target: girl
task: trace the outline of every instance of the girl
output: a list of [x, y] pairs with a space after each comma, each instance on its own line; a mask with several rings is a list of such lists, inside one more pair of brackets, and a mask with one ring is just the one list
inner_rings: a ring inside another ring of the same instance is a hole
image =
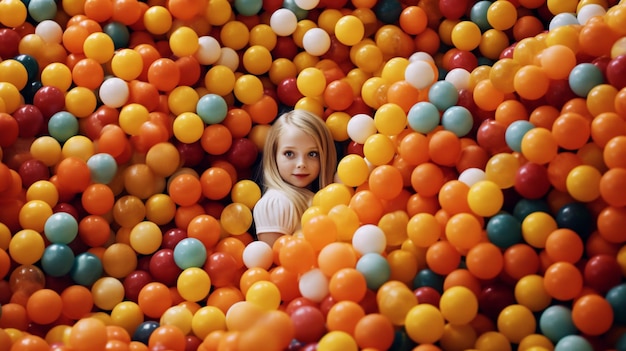
[[324, 121], [319, 117], [305, 110], [298, 109], [285, 113], [278, 118], [269, 130], [264, 146], [262, 161], [262, 170], [264, 194], [252, 210], [258, 239], [272, 245], [280, 236], [293, 234], [299, 227], [302, 215], [309, 206], [315, 192], [333, 182], [337, 161], [336, 149], [333, 138]]

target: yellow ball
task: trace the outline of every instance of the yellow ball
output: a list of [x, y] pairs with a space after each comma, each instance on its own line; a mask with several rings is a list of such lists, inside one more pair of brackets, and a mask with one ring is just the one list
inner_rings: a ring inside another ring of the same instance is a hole
[[186, 112], [179, 115], [174, 119], [173, 128], [173, 132], [176, 139], [184, 143], [192, 143], [197, 141], [201, 138], [204, 131], [205, 127], [204, 123], [200, 116], [195, 113], [191, 112]]
[[460, 50], [471, 51], [478, 47], [480, 43], [482, 35], [480, 28], [474, 23], [470, 21], [462, 21], [454, 25], [451, 32], [451, 40], [453, 45]]
[[199, 46], [198, 37], [197, 33], [192, 29], [190, 27], [182, 26], [173, 31], [170, 35], [169, 42], [170, 47], [174, 55], [180, 57], [189, 56], [193, 54], [197, 51]]

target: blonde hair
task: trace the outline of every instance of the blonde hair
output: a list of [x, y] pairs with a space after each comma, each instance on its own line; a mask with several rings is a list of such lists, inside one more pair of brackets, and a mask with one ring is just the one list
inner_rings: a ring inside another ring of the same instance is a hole
[[[334, 140], [324, 121], [319, 117], [303, 109], [297, 109], [285, 113], [276, 120], [268, 132], [264, 146], [262, 158], [263, 182], [265, 189], [271, 188], [283, 191], [294, 204], [300, 216], [308, 208], [311, 191], [316, 191], [325, 187], [333, 182], [337, 161], [337, 157]], [[320, 173], [317, 180], [317, 184], [311, 184], [313, 189], [301, 188], [292, 185], [283, 180], [279, 173], [276, 157], [278, 141], [286, 126], [293, 126], [313, 137], [318, 148], [320, 160]]]

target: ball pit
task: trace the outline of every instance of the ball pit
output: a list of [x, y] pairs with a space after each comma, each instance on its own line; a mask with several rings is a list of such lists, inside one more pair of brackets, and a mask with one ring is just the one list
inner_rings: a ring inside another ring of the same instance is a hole
[[[167, 350], [275, 350], [503, 350], [564, 351], [626, 350], [626, 235], [626, 29], [626, 3], [615, 0], [548, 1], [384, 0], [172, 0], [159, 2], [83, 0], [1, 0], [0, 17], [0, 351]], [[324, 118], [340, 150], [336, 183], [318, 191], [301, 220], [302, 229], [269, 245], [255, 240], [251, 211], [262, 192], [255, 178], [265, 135], [276, 116], [292, 107], [310, 110]]]

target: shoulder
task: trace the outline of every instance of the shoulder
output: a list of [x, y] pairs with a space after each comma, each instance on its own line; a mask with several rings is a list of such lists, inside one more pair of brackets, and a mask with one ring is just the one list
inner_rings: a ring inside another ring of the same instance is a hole
[[253, 209], [253, 215], [257, 231], [257, 233], [268, 232], [276, 232], [284, 234], [292, 234], [297, 226], [299, 220], [294, 203], [282, 192], [278, 190], [271, 189], [267, 191], [255, 205]]

